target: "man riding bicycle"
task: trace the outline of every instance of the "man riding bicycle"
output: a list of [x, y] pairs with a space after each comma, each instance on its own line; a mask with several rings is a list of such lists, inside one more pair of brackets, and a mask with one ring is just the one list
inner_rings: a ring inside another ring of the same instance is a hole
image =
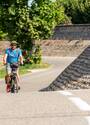
[[10, 83], [8, 81], [10, 80], [8, 80], [10, 77], [10, 75], [12, 71], [12, 66], [10, 65], [14, 65], [16, 67], [15, 71], [16, 69], [17, 78], [18, 84], [17, 82], [18, 86], [18, 89], [20, 89], [19, 82], [19, 78], [18, 67], [19, 65], [18, 64], [20, 60], [20, 64], [23, 64], [23, 59], [21, 50], [18, 48], [17, 47], [17, 42], [16, 41], [12, 41], [10, 45], [10, 48], [7, 48], [5, 51], [5, 53], [3, 59], [3, 64], [6, 65], [6, 74], [5, 79], [7, 84], [6, 91], [9, 92], [10, 92]]

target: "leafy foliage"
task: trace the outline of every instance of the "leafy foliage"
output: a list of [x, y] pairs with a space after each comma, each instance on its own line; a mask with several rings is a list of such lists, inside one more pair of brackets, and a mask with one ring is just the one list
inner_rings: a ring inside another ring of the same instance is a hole
[[90, 23], [90, 0], [57, 0], [59, 4], [62, 4], [65, 8], [65, 13], [66, 13], [69, 18], [70, 16], [70, 18], [72, 22], [72, 23], [76, 24], [75, 23], [77, 24]]
[[[9, 39], [10, 40], [16, 40], [20, 45], [22, 49], [26, 49], [26, 50], [30, 51], [33, 49], [34, 43], [35, 40], [46, 39], [50, 37], [53, 32], [54, 27], [59, 24], [61, 23], [65, 23], [68, 19], [64, 12], [64, 7], [60, 5], [58, 6], [59, 5], [55, 2], [51, 2], [51, 0], [33, 0], [33, 2], [31, 6], [29, 7], [27, 3], [29, 2], [26, 0], [1, 0], [0, 3], [0, 22], [1, 32], [2, 30], [5, 34], [6, 32]], [[41, 56], [39, 54], [40, 52], [36, 53], [38, 54], [33, 55], [33, 61], [37, 63], [38, 62], [37, 59], [40, 60], [41, 60]], [[40, 51], [40, 49], [37, 50]]]
[[35, 45], [32, 50], [33, 51], [28, 51], [24, 50], [23, 53], [24, 60], [24, 64], [40, 64], [42, 59], [41, 56], [42, 56], [41, 49], [39, 45]]
[[64, 8], [61, 6], [57, 7], [57, 4], [52, 2], [49, 0], [33, 0], [31, 7], [28, 7], [27, 2], [26, 0], [6, 0], [5, 1], [1, 0], [0, 4], [1, 10], [1, 14], [0, 23], [4, 32], [8, 33], [8, 36], [10, 40], [15, 40], [21, 44], [22, 48], [27, 48], [25, 49], [31, 50], [33, 46], [33, 41], [37, 39], [45, 39], [49, 37], [52, 33], [53, 29], [56, 25], [60, 23], [64, 23], [65, 22], [67, 18], [65, 14], [64, 13]]
[[52, 31], [56, 25], [61, 23], [65, 23], [66, 19], [66, 15], [64, 13], [64, 8], [61, 6], [57, 7], [59, 6], [54, 2], [53, 4], [50, 0], [40, 0], [42, 1], [38, 0], [38, 1], [36, 0], [34, 1], [33, 2], [31, 8], [30, 15], [31, 21], [32, 19], [34, 29], [36, 34], [34, 34], [35, 39], [43, 39], [47, 38], [51, 35]]
[[0, 31], [0, 40], [6, 39], [4, 38], [8, 35], [2, 31]]

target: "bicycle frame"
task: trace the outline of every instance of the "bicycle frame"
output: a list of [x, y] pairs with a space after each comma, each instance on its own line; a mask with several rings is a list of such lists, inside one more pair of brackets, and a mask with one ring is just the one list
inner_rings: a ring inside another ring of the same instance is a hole
[[16, 92], [17, 94], [18, 90], [17, 79], [17, 72], [13, 70], [13, 67], [12, 70], [10, 77], [11, 77], [10, 85], [11, 87], [11, 93], [15, 93]]

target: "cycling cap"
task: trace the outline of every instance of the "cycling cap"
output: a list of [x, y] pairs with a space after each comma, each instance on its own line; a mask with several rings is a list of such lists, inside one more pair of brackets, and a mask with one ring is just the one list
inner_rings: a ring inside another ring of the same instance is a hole
[[17, 45], [17, 42], [16, 41], [12, 41], [11, 44], [12, 45]]

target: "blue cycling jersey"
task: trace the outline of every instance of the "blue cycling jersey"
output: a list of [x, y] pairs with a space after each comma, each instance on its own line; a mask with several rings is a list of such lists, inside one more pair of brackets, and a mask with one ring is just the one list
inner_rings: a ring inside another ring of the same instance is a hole
[[22, 53], [20, 49], [19, 48], [14, 50], [10, 49], [12, 48], [7, 48], [9, 49], [6, 49], [5, 54], [7, 54], [7, 63], [17, 63], [19, 59], [20, 56], [22, 56]]

